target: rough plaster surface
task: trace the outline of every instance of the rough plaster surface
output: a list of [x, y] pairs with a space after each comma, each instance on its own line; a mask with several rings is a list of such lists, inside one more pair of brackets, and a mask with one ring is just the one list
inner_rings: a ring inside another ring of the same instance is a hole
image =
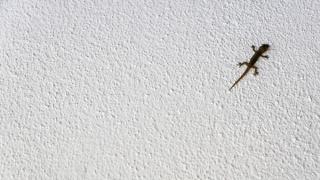
[[[1, 0], [0, 6], [0, 179], [201, 179], [320, 179], [320, 1], [279, 0], [267, 1], [169, 1], [133, 0], [123, 1], [57, 0], [53, 1], [27, 0]], [[262, 59], [258, 64], [260, 75], [255, 78], [251, 73], [229, 93], [228, 89], [244, 70], [238, 68], [236, 64], [249, 58], [253, 53], [250, 46], [269, 42], [272, 48], [268, 53], [270, 60]]]

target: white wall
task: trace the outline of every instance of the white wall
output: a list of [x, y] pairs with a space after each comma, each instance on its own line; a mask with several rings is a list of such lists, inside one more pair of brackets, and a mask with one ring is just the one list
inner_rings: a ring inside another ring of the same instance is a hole
[[[80, 0], [74, 1], [58, 0], [54, 1], [26, 0], [1, 0], [0, 6], [0, 179], [168, 179], [320, 179], [320, 1], [287, 0], [283, 1], [208, 1], [204, 0], [186, 1], [169, 1], [134, 0], [118, 1]], [[255, 78], [251, 72], [231, 91], [227, 90], [245, 69], [237, 67], [237, 63], [252, 57], [251, 44], [258, 46], [268, 42], [272, 49], [266, 53], [271, 58], [258, 61], [260, 74]]]

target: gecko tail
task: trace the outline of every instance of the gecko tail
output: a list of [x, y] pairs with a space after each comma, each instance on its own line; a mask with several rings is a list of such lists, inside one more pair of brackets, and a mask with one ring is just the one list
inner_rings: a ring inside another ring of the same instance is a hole
[[232, 89], [237, 83], [234, 83], [229, 89], [230, 92]]
[[245, 74], [244, 74], [238, 79], [237, 80], [229, 89], [230, 92], [232, 88], [237, 84], [238, 84], [239, 81], [243, 78]]
[[239, 83], [242, 78], [249, 72], [250, 68], [248, 67], [245, 71], [240, 77], [241, 78], [238, 78], [234, 84], [229, 88], [229, 90], [230, 92], [232, 88]]

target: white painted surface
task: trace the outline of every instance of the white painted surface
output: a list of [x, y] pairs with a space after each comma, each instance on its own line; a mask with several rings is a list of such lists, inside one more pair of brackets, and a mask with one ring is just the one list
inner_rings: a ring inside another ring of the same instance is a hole
[[[1, 0], [0, 6], [0, 179], [295, 179], [320, 179], [320, 1], [300, 1], [296, 0], [276, 1], [155, 1], [147, 0], [119, 1], [79, 0], [75, 1]], [[251, 73], [229, 93], [228, 89], [244, 70], [237, 67], [237, 62], [247, 60], [253, 53], [250, 47], [253, 43], [258, 46], [263, 43], [269, 43], [272, 49], [268, 53], [270, 60], [261, 59], [258, 65], [261, 74], [255, 78]]]

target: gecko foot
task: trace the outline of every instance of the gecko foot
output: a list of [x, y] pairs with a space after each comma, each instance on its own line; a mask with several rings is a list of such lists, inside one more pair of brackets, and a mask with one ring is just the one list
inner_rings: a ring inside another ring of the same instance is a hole
[[251, 67], [254, 69], [254, 74], [252, 75], [257, 76], [259, 74], [258, 69], [259, 68], [255, 66]]
[[256, 52], [255, 46], [253, 44], [251, 47], [254, 52]]

